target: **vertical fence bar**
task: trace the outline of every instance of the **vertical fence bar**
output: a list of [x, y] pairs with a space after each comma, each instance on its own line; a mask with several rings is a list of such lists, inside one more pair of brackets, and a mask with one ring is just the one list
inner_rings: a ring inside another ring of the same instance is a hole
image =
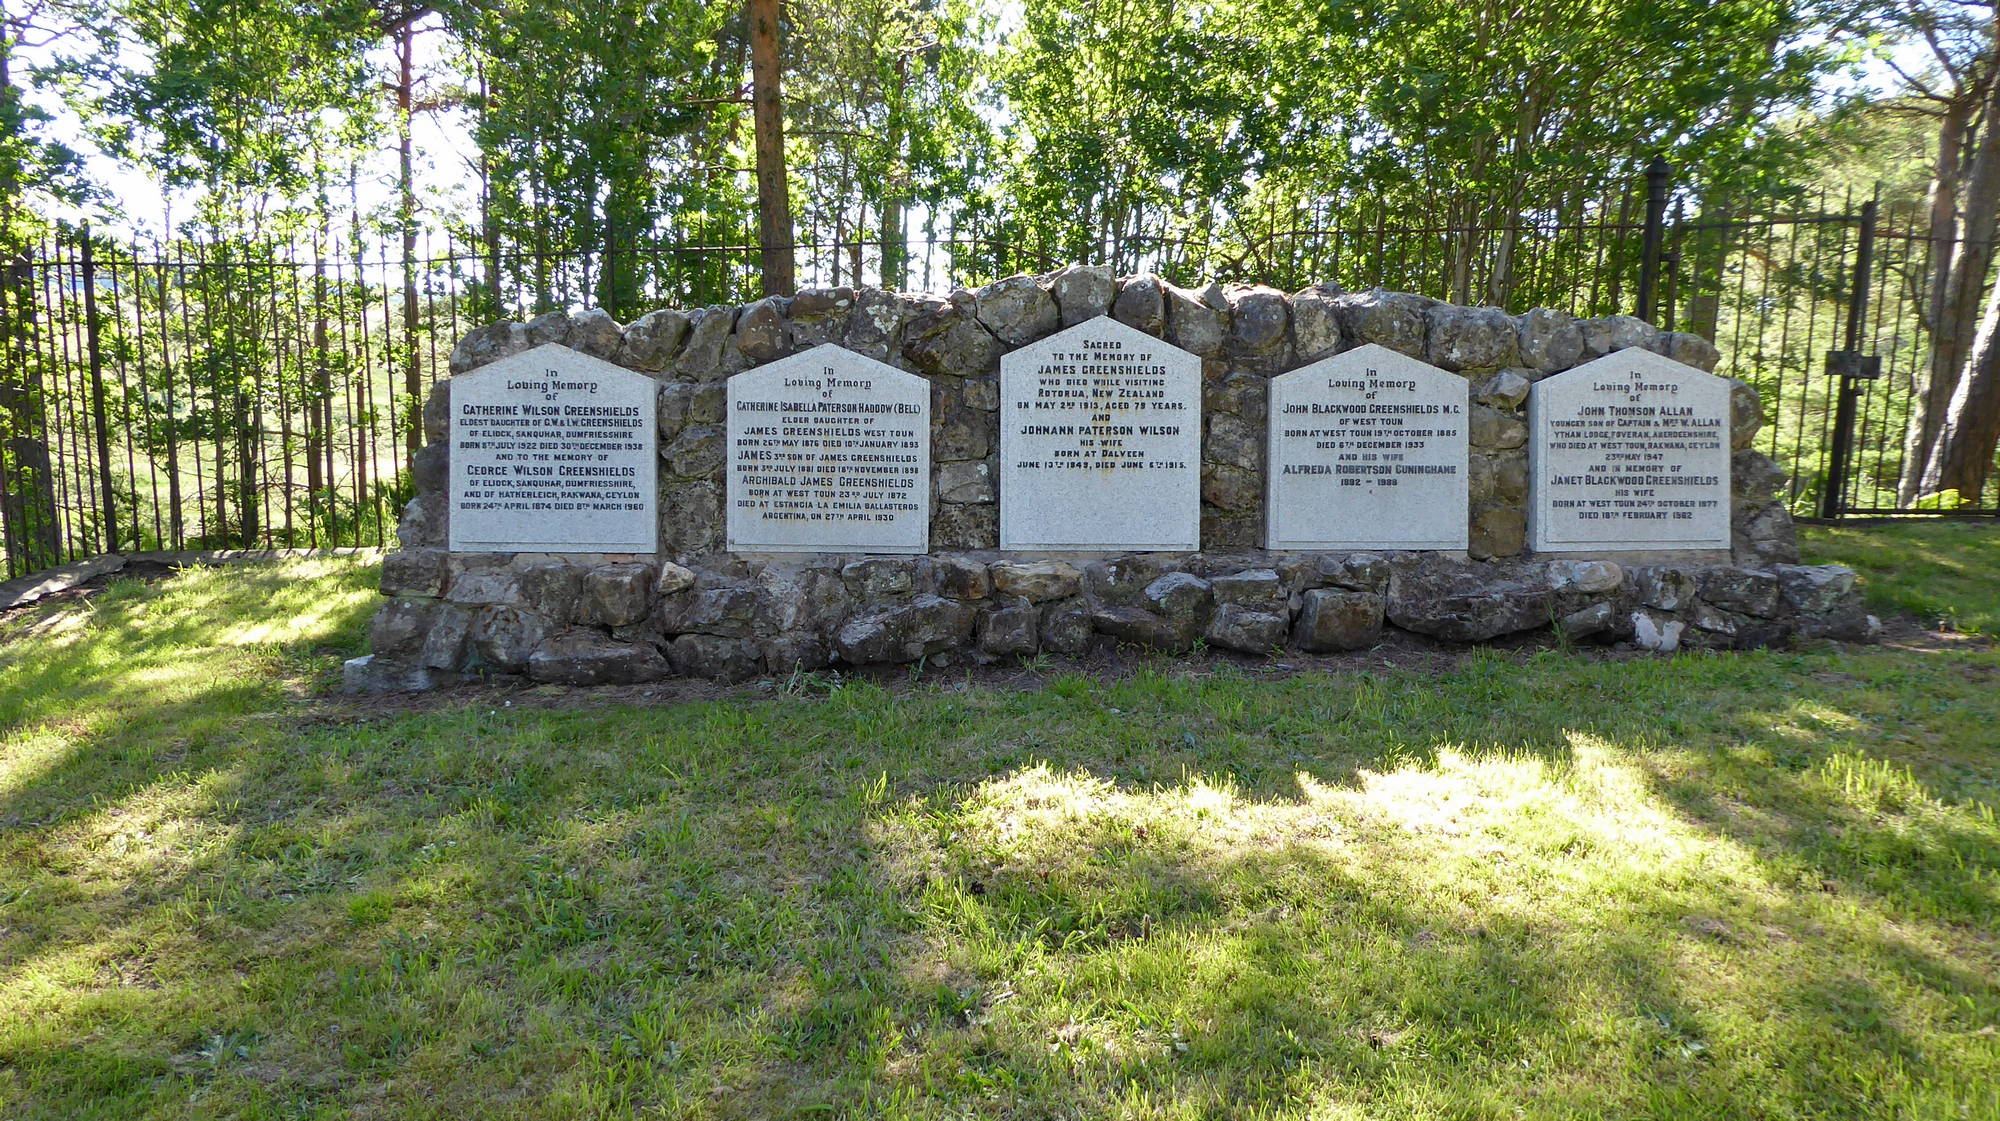
[[89, 227], [85, 225], [80, 233], [82, 238], [80, 277], [84, 314], [84, 340], [91, 391], [91, 400], [106, 551], [117, 552], [119, 536], [110, 446], [110, 429], [104, 383], [101, 338], [96, 297], [96, 273], [93, 240]]
[[1672, 167], [1663, 156], [1655, 155], [1645, 173], [1647, 193], [1642, 242], [1641, 265], [1636, 297], [1634, 314], [1643, 321], [1653, 322], [1656, 310], [1655, 298], [1661, 259], [1668, 200], [1671, 189]]
[[1862, 207], [1846, 317], [1845, 349], [1851, 362], [1837, 371], [1839, 381], [1829, 457], [1827, 483], [1823, 489], [1820, 517], [1838, 520], [1846, 506], [1847, 476], [1851, 466], [1856, 411], [1862, 380], [1851, 360], [1858, 357], [1868, 308], [1869, 284], [1876, 234], [1877, 202], [1870, 198]]

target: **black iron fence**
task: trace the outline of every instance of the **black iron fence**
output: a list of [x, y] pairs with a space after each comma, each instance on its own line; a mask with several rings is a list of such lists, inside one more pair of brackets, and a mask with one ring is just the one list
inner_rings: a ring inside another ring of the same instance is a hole
[[[8, 576], [99, 553], [145, 549], [315, 547], [386, 544], [409, 486], [405, 464], [420, 440], [419, 406], [458, 337], [479, 322], [595, 303], [608, 269], [622, 271], [622, 316], [650, 307], [742, 301], [758, 294], [759, 245], [621, 246], [616, 252], [524, 253], [424, 240], [406, 255], [398, 238], [355, 239], [302, 245], [243, 239], [137, 245], [68, 231], [15, 251], [0, 267], [0, 533]], [[938, 291], [1085, 257], [1191, 284], [1211, 278], [1298, 286], [1322, 280], [1414, 291], [1463, 303], [1553, 307], [1582, 316], [1627, 312], [1715, 339], [1724, 356], [1720, 371], [1758, 386], [1767, 412], [1760, 445], [1791, 473], [1793, 510], [1816, 516], [1926, 512], [1899, 498], [1909, 414], [1929, 350], [1925, 310], [1934, 253], [1917, 215], [1823, 197], [1783, 214], [1744, 214], [1716, 204], [1687, 214], [1662, 166], [1649, 176], [1573, 193], [1544, 209], [1474, 214], [1464, 224], [1408, 222], [1369, 204], [1267, 214], [1193, 237], [1107, 236], [1049, 242], [1013, 235], [1002, 222], [893, 246], [894, 282]], [[797, 245], [801, 284], [879, 283], [883, 277], [881, 243], [834, 239]], [[1999, 488], [1951, 512], [2000, 513]]]

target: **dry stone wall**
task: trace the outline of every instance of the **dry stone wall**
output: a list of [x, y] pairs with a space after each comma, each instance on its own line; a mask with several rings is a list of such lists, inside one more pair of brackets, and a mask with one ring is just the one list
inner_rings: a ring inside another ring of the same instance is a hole
[[[676, 673], [735, 678], [841, 664], [1083, 651], [1094, 642], [1128, 641], [1181, 650], [1198, 642], [1243, 651], [1348, 649], [1373, 643], [1384, 625], [1463, 642], [1552, 625], [1574, 636], [1648, 644], [1765, 645], [1797, 633], [1859, 635], [1867, 629], [1846, 570], [1800, 567], [1778, 467], [1751, 447], [1762, 416], [1753, 390], [1728, 383], [1728, 549], [1686, 554], [1527, 556], [1531, 435], [1527, 405], [1538, 382], [1630, 347], [1709, 371], [1719, 356], [1708, 341], [1621, 316], [1582, 320], [1542, 308], [1516, 315], [1385, 291], [1346, 292], [1326, 284], [1291, 293], [1245, 284], [1186, 290], [1149, 275], [1115, 278], [1106, 267], [1078, 266], [941, 297], [836, 287], [734, 307], [655, 311], [623, 327], [599, 311], [488, 325], [468, 334], [450, 356], [457, 377], [553, 343], [655, 381], [658, 550], [644, 553], [451, 553], [452, 380], [441, 382], [424, 410], [427, 443], [416, 458], [417, 495], [402, 515], [399, 549], [386, 558], [372, 656], [349, 665], [352, 689], [418, 688], [470, 674], [521, 674], [557, 682], [635, 681]], [[1002, 358], [1104, 315], [1193, 356], [1199, 363], [1198, 551], [1138, 554], [1000, 552]], [[912, 556], [728, 551], [729, 378], [830, 344], [923, 380], [929, 393], [928, 552]], [[1266, 551], [1269, 386], [1273, 377], [1375, 346], [1464, 379], [1462, 429], [1436, 430], [1466, 443], [1463, 552]]]

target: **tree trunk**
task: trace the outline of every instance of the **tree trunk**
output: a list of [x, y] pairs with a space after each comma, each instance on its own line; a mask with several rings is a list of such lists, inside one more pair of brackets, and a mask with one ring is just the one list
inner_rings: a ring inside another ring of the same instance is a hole
[[413, 458], [423, 443], [421, 412], [423, 391], [416, 340], [419, 301], [415, 275], [417, 233], [412, 140], [414, 20], [405, 20], [396, 31], [398, 70], [396, 97], [398, 140], [398, 217], [401, 237], [402, 307], [405, 413], [404, 417], [406, 454]]
[[1924, 314], [1932, 341], [1927, 371], [1912, 397], [1912, 411], [1906, 423], [1903, 462], [1898, 484], [1898, 504], [1907, 505], [1917, 498], [1927, 466], [1927, 453], [1935, 441], [1962, 359], [1962, 348], [1956, 345], [1956, 333], [1964, 328], [1947, 320], [1958, 232], [1959, 190], [1963, 174], [1962, 150], [1977, 100], [1968, 96], [1949, 108], [1940, 125], [1936, 163], [1929, 198], [1928, 234], [1933, 250], [1930, 294]]
[[1965, 369], [1957, 384], [1929, 455], [1920, 488], [1921, 494], [1934, 495], [1954, 490], [1965, 504], [1979, 505], [2000, 439], [2000, 285], [1995, 285], [1989, 294], [1980, 326]]
[[[30, 348], [35, 310], [31, 268], [25, 246], [16, 239], [21, 185], [19, 168], [11, 155], [0, 153], [0, 261], [0, 360], [6, 364], [0, 371], [0, 518], [9, 572], [33, 572], [59, 564], [61, 545], [51, 459], [46, 441], [46, 417], [43, 390]], [[20, 122], [23, 96], [11, 80], [11, 28], [0, 33], [0, 121]]]
[[791, 295], [795, 288], [793, 236], [784, 146], [784, 125], [780, 85], [779, 0], [748, 0], [747, 14], [752, 63], [752, 93], [763, 290], [766, 295]]

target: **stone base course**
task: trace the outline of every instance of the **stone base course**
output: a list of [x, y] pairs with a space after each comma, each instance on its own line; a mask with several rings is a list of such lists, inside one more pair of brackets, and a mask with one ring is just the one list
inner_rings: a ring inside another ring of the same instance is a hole
[[1262, 553], [1131, 554], [1093, 559], [1014, 559], [991, 553], [896, 556], [720, 557], [693, 567], [636, 556], [451, 554], [407, 549], [382, 569], [386, 602], [372, 623], [372, 654], [347, 663], [345, 685], [351, 693], [420, 690], [477, 678], [508, 677], [570, 685], [639, 683], [674, 676], [736, 681], [837, 667], [945, 660], [972, 663], [1046, 654], [1075, 654], [1116, 641], [1177, 653], [1203, 645], [1250, 654], [1367, 649], [1389, 628], [1465, 644], [1550, 629], [1571, 641], [1626, 642], [1664, 653], [1681, 647], [1733, 649], [1781, 645], [1796, 637], [1869, 638], [1879, 624], [1862, 609], [1853, 571], [1843, 567], [1776, 564], [1753, 568], [1721, 563], [1624, 564], [1604, 559], [1465, 560], [1434, 553]]

